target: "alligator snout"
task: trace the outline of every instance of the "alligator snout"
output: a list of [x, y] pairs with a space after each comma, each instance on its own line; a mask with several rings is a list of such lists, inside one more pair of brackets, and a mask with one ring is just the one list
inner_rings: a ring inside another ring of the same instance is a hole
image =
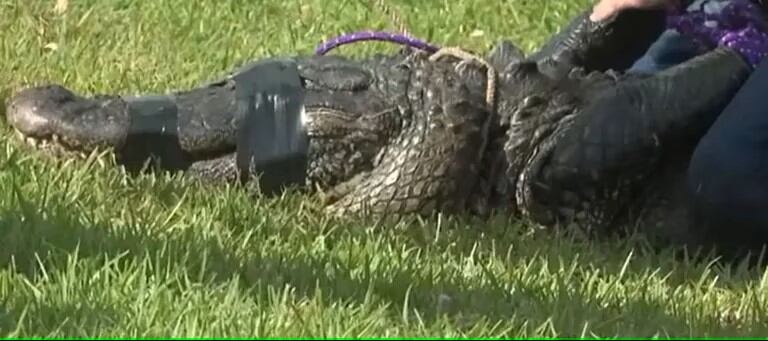
[[25, 136], [36, 138], [45, 138], [50, 137], [53, 133], [51, 119], [56, 115], [51, 113], [51, 107], [56, 106], [67, 100], [72, 98], [73, 94], [58, 86], [50, 86], [46, 87], [23, 89], [10, 99], [6, 111], [6, 116], [9, 124]]
[[103, 96], [91, 98], [82, 97], [59, 85], [47, 85], [43, 86], [27, 88], [19, 91], [8, 101], [6, 115], [7, 122], [27, 139], [52, 141], [68, 149], [87, 150], [102, 146], [116, 147], [122, 144], [126, 138], [129, 126], [129, 115], [126, 103], [119, 98]]

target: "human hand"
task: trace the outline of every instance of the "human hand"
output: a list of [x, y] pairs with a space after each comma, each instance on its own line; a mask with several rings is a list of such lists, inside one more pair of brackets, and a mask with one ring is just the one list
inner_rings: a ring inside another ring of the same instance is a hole
[[680, 0], [600, 0], [593, 8], [592, 14], [590, 16], [590, 20], [595, 21], [601, 21], [614, 15], [623, 10], [632, 8], [643, 9], [664, 9], [662, 8], [673, 9], [680, 6]]

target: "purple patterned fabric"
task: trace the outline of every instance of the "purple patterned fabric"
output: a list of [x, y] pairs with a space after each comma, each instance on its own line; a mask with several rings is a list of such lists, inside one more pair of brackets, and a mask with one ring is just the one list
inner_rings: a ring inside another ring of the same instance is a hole
[[740, 54], [754, 68], [764, 57], [768, 56], [768, 23], [764, 17], [761, 8], [749, 0], [732, 0], [718, 13], [708, 13], [703, 9], [680, 14], [673, 14], [668, 17], [668, 23], [669, 27], [696, 41], [704, 47], [709, 49], [719, 46], [724, 46], [732, 49]]
[[324, 42], [315, 49], [316, 55], [322, 55], [339, 46], [360, 41], [369, 41], [371, 40], [391, 42], [423, 50], [432, 53], [438, 51], [438, 48], [430, 44], [423, 41], [400, 34], [377, 31], [362, 31], [341, 35]]

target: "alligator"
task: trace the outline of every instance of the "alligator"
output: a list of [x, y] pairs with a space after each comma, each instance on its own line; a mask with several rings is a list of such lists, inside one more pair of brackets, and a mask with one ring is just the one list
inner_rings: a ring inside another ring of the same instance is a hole
[[[723, 238], [724, 230], [700, 228], [688, 212], [685, 191], [686, 164], [695, 145], [748, 76], [751, 64], [734, 48], [718, 44], [689, 61], [653, 75], [624, 72], [667, 27], [666, 11], [627, 9], [599, 23], [589, 20], [590, 11], [583, 11], [527, 57], [515, 44], [505, 39], [483, 56], [485, 64], [458, 54], [434, 54], [406, 48], [394, 53], [355, 58], [336, 55], [300, 55], [270, 59], [284, 72], [295, 73], [301, 93], [301, 114], [293, 124], [299, 147], [288, 148], [305, 157], [294, 165], [299, 169], [299, 186], [322, 194], [331, 214], [384, 214], [389, 216], [505, 212], [542, 227], [563, 227], [601, 233], [640, 230], [665, 243], [702, 245]], [[246, 138], [271, 133], [260, 132], [245, 108], [265, 99], [238, 96], [270, 81], [246, 65], [219, 79], [191, 89], [132, 97], [112, 94], [80, 95], [58, 84], [48, 84], [19, 90], [7, 102], [7, 120], [21, 137], [39, 149], [64, 157], [109, 147], [125, 165], [144, 165], [151, 159], [158, 169], [178, 171], [206, 180], [236, 182], [254, 176], [252, 164], [241, 162], [243, 154], [258, 154], [258, 145]]]

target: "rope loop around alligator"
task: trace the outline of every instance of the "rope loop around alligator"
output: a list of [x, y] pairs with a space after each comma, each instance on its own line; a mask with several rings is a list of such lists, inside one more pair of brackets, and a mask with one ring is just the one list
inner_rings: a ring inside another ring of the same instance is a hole
[[487, 75], [486, 98], [487, 105], [493, 110], [495, 106], [496, 88], [498, 73], [493, 66], [482, 58], [458, 47], [451, 47], [441, 48], [433, 45], [421, 40], [410, 37], [404, 34], [393, 33], [380, 31], [360, 31], [338, 36], [328, 40], [320, 44], [314, 52], [318, 55], [324, 55], [336, 48], [343, 45], [364, 41], [385, 41], [407, 46], [413, 48], [424, 51], [430, 54], [430, 60], [435, 61], [445, 56], [452, 56], [463, 60], [480, 63], [486, 70]]
[[375, 31], [369, 30], [340, 35], [325, 41], [318, 45], [314, 52], [318, 55], [324, 55], [336, 48], [345, 45], [363, 41], [384, 41], [406, 46], [430, 53], [430, 61], [436, 61], [442, 57], [447, 56], [452, 56], [466, 61], [477, 62], [485, 68], [487, 73], [486, 100], [488, 106], [491, 111], [495, 111], [496, 86], [498, 73], [493, 66], [482, 58], [458, 47], [453, 47], [441, 48], [433, 45], [425, 41], [412, 37], [407, 33], [405, 24], [398, 12], [392, 9], [386, 2], [386, 0], [369, 0], [373, 5], [389, 17], [392, 22], [398, 27], [401, 33], [394, 33], [382, 31]]
[[463, 60], [476, 62], [483, 66], [486, 70], [486, 102], [488, 106], [492, 111], [495, 110], [495, 101], [497, 86], [497, 81], [498, 73], [492, 65], [482, 58], [476, 55], [466, 51], [458, 47], [447, 47], [439, 50], [430, 56], [430, 60], [435, 61], [444, 56], [452, 56]]

